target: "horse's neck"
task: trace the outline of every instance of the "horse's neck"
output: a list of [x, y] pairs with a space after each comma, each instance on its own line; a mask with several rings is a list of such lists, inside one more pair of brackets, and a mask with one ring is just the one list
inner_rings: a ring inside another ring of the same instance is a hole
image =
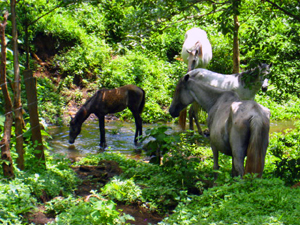
[[189, 84], [189, 88], [190, 92], [194, 98], [195, 101], [204, 108], [206, 112], [210, 112], [209, 111], [213, 106], [221, 95], [225, 93], [225, 91], [212, 87], [203, 84], [199, 81], [195, 80], [190, 80]]
[[[247, 71], [240, 75], [239, 75], [238, 79], [239, 83], [238, 87], [235, 91], [237, 92], [241, 99], [246, 100], [253, 100], [255, 96], [255, 95], [260, 89], [262, 85], [261, 82], [258, 82], [259, 75], [251, 75], [256, 77], [255, 78], [252, 82], [247, 82], [247, 83], [243, 80], [243, 76], [245, 76], [249, 72]], [[249, 76], [251, 76], [250, 74]]]
[[91, 113], [88, 109], [87, 111], [87, 107], [84, 105], [83, 105], [76, 114], [75, 116], [75, 120], [76, 122], [82, 124], [90, 115]]

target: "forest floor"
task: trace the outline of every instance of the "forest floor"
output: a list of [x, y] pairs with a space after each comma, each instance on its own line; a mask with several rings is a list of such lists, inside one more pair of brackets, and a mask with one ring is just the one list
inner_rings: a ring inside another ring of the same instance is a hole
[[[78, 176], [82, 181], [80, 185], [76, 188], [75, 194], [84, 201], [88, 201], [92, 197], [98, 197], [91, 195], [90, 190], [99, 190], [99, 188], [104, 186], [111, 178], [122, 173], [122, 171], [117, 162], [111, 161], [100, 161], [97, 166], [85, 166], [71, 167], [76, 172]], [[161, 221], [164, 217], [155, 212], [150, 212], [136, 204], [134, 205], [127, 205], [121, 202], [117, 203], [117, 209], [123, 213], [128, 214], [135, 218], [135, 221], [129, 220], [127, 223], [139, 225], [156, 224]], [[42, 202], [37, 209], [30, 213], [25, 216], [29, 223], [37, 224], [41, 225], [46, 224], [55, 220], [55, 215], [51, 214], [47, 214], [45, 208], [45, 203], [50, 200], [47, 196], [40, 196], [41, 202]]]

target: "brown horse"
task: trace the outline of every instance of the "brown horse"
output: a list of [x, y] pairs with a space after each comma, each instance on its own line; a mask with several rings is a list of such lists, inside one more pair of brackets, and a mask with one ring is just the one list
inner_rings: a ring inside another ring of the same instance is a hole
[[[177, 85], [171, 106], [169, 110], [170, 114], [174, 117], [178, 117], [181, 110], [190, 104], [195, 101], [208, 113], [208, 117], [207, 121], [210, 133], [210, 142], [213, 153], [214, 163], [214, 168], [216, 171], [219, 167], [218, 162], [218, 151], [228, 155], [232, 156], [232, 176], [242, 176], [246, 173], [257, 173], [261, 176], [264, 168], [265, 156], [269, 141], [270, 111], [264, 107], [252, 100], [241, 100], [237, 93], [232, 91], [225, 91], [221, 89], [210, 86], [188, 74], [181, 78]], [[246, 166], [244, 170], [244, 159], [247, 156]]]
[[134, 85], [127, 85], [118, 88], [112, 89], [102, 89], [96, 92], [79, 110], [76, 114], [74, 118], [72, 118], [70, 124], [69, 139], [69, 143], [72, 144], [74, 143], [76, 138], [80, 133], [83, 122], [88, 118], [91, 113], [93, 113], [97, 116], [99, 120], [100, 138], [100, 147], [104, 148], [106, 147], [105, 132], [105, 122], [104, 118], [106, 114], [119, 112], [123, 110], [128, 107], [132, 113], [135, 119], [136, 130], [134, 139], [135, 145], [138, 141], [138, 136], [142, 136], [142, 119], [140, 115], [142, 113], [145, 103], [145, 91], [142, 89]]

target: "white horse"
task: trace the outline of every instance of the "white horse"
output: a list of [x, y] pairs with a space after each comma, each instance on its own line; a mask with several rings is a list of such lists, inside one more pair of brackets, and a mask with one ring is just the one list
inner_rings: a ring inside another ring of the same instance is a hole
[[[185, 36], [185, 40], [182, 49], [181, 55], [183, 60], [188, 66], [188, 72], [196, 68], [206, 68], [212, 58], [212, 48], [210, 43], [207, 37], [207, 33], [203, 30], [199, 28], [192, 28], [186, 32]], [[198, 133], [202, 133], [198, 120], [198, 116], [197, 115], [199, 110], [199, 106], [195, 102], [190, 108], [189, 113], [190, 129], [192, 129], [193, 123], [193, 119], [195, 119], [196, 124], [198, 128]], [[182, 129], [185, 130], [186, 118], [186, 108], [181, 114], [179, 120], [179, 124]]]
[[203, 30], [198, 28], [193, 28], [189, 30], [188, 30], [185, 35], [185, 40], [183, 45], [181, 54], [182, 58], [184, 61], [188, 66], [188, 71], [190, 71], [196, 68], [206, 68], [212, 58], [212, 48], [210, 43], [207, 37], [207, 33]]
[[[227, 155], [232, 156], [232, 176], [242, 176], [246, 173], [258, 173], [260, 177], [263, 173], [266, 151], [268, 146], [269, 140], [270, 110], [252, 100], [241, 100], [236, 92], [230, 91], [225, 91], [221, 89], [210, 86], [198, 79], [196, 74], [188, 74], [181, 78], [177, 86], [175, 92], [169, 111], [173, 117], [178, 117], [181, 110], [185, 108], [195, 100], [208, 114], [207, 122], [210, 133], [210, 142], [213, 153], [214, 163], [213, 169], [219, 169], [218, 156], [219, 151]], [[244, 160], [247, 155], [246, 166], [244, 170]]]

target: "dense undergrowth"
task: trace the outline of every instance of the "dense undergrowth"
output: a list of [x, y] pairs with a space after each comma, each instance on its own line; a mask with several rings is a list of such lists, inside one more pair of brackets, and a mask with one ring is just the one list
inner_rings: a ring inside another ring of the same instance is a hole
[[[230, 178], [231, 158], [220, 154], [220, 162], [221, 168], [215, 181], [212, 166], [212, 153], [206, 140], [196, 135], [188, 133], [178, 134], [176, 138], [162, 135], [164, 129], [147, 133], [155, 139], [154, 143], [165, 153], [162, 165], [150, 164], [129, 159], [117, 154], [105, 154], [89, 155], [74, 164], [61, 156], [47, 156], [47, 171], [35, 170], [34, 146], [30, 142], [30, 129], [27, 122], [25, 135], [26, 167], [25, 171], [19, 171], [15, 167], [16, 177], [12, 180], [7, 180], [0, 171], [0, 222], [4, 224], [26, 224], [26, 214], [35, 210], [38, 205], [45, 205], [47, 212], [55, 215], [55, 224], [124, 224], [131, 217], [122, 213], [116, 209], [117, 203], [136, 204], [149, 211], [155, 211], [166, 217], [160, 224], [299, 224], [299, 188], [289, 188], [300, 181], [300, 138], [299, 124], [295, 129], [282, 133], [275, 133], [271, 135], [263, 178], [255, 179], [249, 176], [242, 180]], [[160, 121], [177, 122], [167, 113], [177, 81], [186, 71], [186, 66], [179, 57], [186, 30], [197, 25], [206, 30], [213, 47], [213, 58], [208, 69], [225, 74], [230, 74], [232, 69], [232, 38], [228, 33], [224, 34], [219, 26], [220, 14], [216, 13], [199, 20], [188, 19], [181, 23], [181, 19], [198, 13], [196, 7], [169, 19], [165, 27], [156, 27], [157, 21], [146, 20], [145, 24], [151, 24], [153, 30], [138, 30], [141, 17], [135, 16], [143, 6], [130, 5], [129, 1], [95, 1], [78, 3], [58, 8], [55, 12], [43, 17], [30, 27], [30, 40], [32, 52], [36, 52], [45, 64], [38, 64], [35, 59], [30, 59], [30, 64], [38, 76], [37, 83], [39, 114], [43, 123], [60, 124], [69, 122], [63, 115], [67, 114], [70, 106], [80, 107], [99, 88], [112, 88], [127, 84], [135, 84], [146, 90], [147, 101], [142, 115], [144, 123], [152, 123]], [[299, 99], [299, 25], [285, 15], [263, 7], [261, 1], [245, 1], [240, 16], [241, 22], [240, 33], [241, 69], [245, 70], [254, 67], [260, 62], [273, 63], [269, 89], [266, 93], [259, 92], [256, 97], [257, 101], [271, 110], [271, 121], [282, 120], [296, 120], [300, 118]], [[97, 197], [85, 202], [73, 193], [81, 182], [70, 167], [76, 165], [97, 165], [100, 160], [115, 160], [123, 170], [122, 174], [111, 179], [109, 183], [91, 193]], [[24, 45], [24, 25], [27, 20], [33, 21], [45, 11], [56, 5], [57, 1], [31, 0], [19, 6], [19, 28], [21, 72], [25, 63]], [[8, 79], [13, 80], [12, 52], [8, 50]], [[0, 101], [0, 133], [2, 136], [5, 114], [3, 101]], [[130, 111], [126, 110], [116, 115], [121, 119], [132, 120]], [[27, 109], [24, 86], [22, 82], [22, 102], [26, 116]], [[12, 157], [16, 161], [15, 136], [11, 142]], [[205, 7], [199, 7], [206, 12], [210, 11]], [[149, 14], [160, 10], [148, 10]], [[200, 119], [205, 122], [205, 115]], [[246, 14], [250, 10], [253, 14]], [[6, 4], [1, 2], [0, 7]]]
[[[26, 213], [34, 211], [37, 206], [46, 200], [45, 206], [47, 212], [55, 216], [55, 221], [51, 224], [79, 224], [84, 221], [88, 224], [124, 224], [127, 219], [134, 219], [129, 215], [123, 214], [115, 208], [118, 203], [140, 205], [144, 210], [161, 213], [166, 218], [159, 224], [195, 224], [197, 220], [203, 224], [230, 224], [234, 223], [261, 224], [297, 224], [299, 216], [299, 188], [290, 188], [300, 181], [299, 153], [300, 137], [299, 124], [297, 128], [287, 133], [276, 133], [272, 134], [269, 148], [267, 152], [265, 169], [263, 179], [258, 179], [248, 175], [243, 179], [231, 177], [231, 158], [222, 154], [220, 156], [220, 169], [217, 180], [214, 177], [212, 153], [207, 140], [189, 132], [178, 135], [179, 142], [169, 143], [170, 136], [165, 135], [165, 144], [169, 149], [164, 156], [162, 166], [126, 158], [125, 156], [114, 153], [104, 153], [93, 155], [88, 155], [77, 162], [72, 163], [66, 158], [56, 155], [47, 157], [47, 171], [35, 171], [29, 168], [22, 172], [17, 170], [15, 179], [11, 180], [1, 179], [0, 202], [2, 206], [0, 220], [4, 224], [26, 224]], [[81, 181], [77, 177], [70, 166], [89, 165], [97, 165], [101, 160], [116, 161], [124, 173], [114, 177], [104, 186], [92, 191], [90, 201], [84, 201], [74, 193]], [[153, 131], [151, 135], [160, 143], [164, 143]], [[165, 131], [160, 126], [157, 130]]]

